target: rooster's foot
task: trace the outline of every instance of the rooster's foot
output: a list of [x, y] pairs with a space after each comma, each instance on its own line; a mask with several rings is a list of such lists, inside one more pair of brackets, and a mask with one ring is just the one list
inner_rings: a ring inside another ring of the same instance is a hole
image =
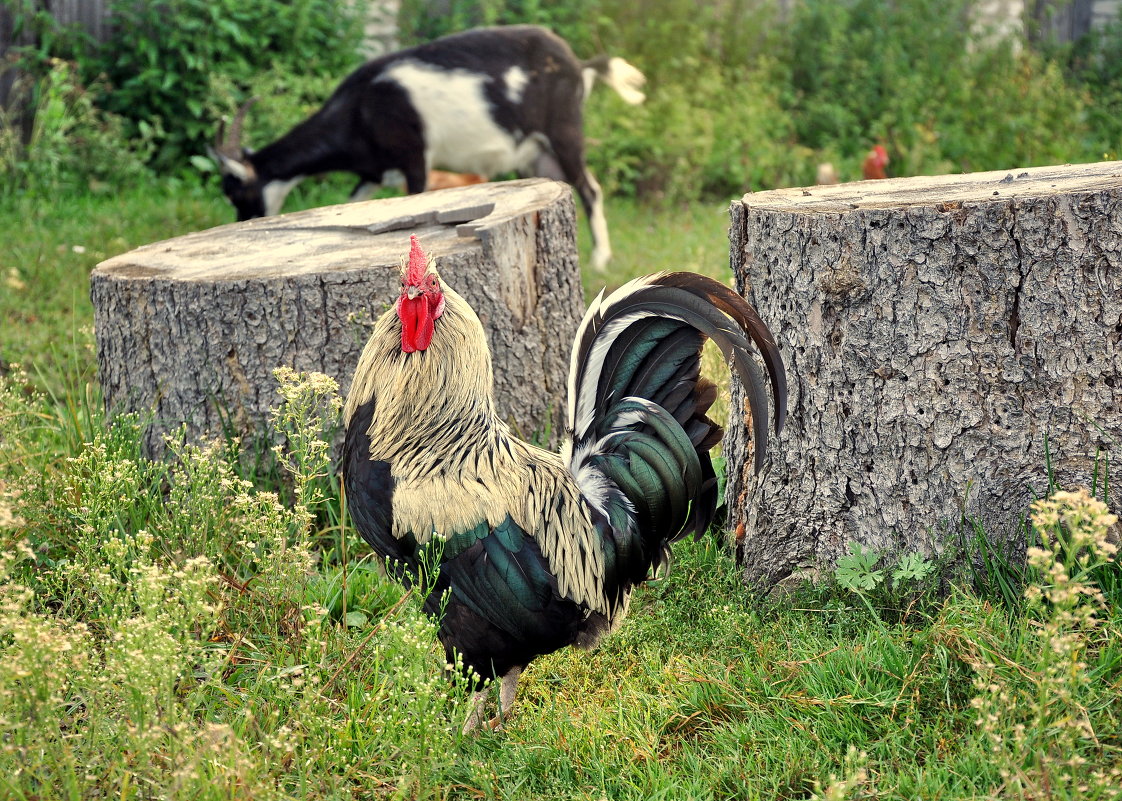
[[473, 694], [471, 702], [471, 710], [462, 730], [463, 736], [472, 733], [482, 725], [487, 729], [494, 731], [500, 729], [505, 721], [510, 717], [514, 703], [518, 681], [522, 671], [522, 667], [514, 667], [503, 676], [500, 684], [499, 714], [488, 720], [484, 721], [487, 690], [481, 690]]

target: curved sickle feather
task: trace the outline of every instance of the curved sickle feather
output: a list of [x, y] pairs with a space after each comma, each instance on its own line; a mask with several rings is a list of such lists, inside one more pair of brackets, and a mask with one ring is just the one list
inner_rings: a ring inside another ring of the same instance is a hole
[[663, 282], [667, 285], [679, 287], [706, 297], [715, 305], [739, 323], [744, 330], [748, 332], [765, 362], [770, 377], [775, 406], [774, 429], [776, 433], [780, 432], [785, 424], [787, 409], [785, 368], [773, 336], [755, 309], [742, 296], [725, 285], [699, 275], [683, 272], [665, 274]]
[[767, 369], [774, 398], [774, 421], [776, 433], [782, 429], [786, 415], [786, 379], [782, 360], [771, 333], [750, 304], [726, 286], [712, 279], [688, 273], [664, 273], [629, 282], [606, 299], [601, 295], [593, 302], [579, 330], [572, 357], [570, 376], [570, 424], [578, 440], [586, 435], [596, 410], [603, 402], [601, 379], [616, 368], [606, 365], [608, 351], [635, 338], [628, 330], [644, 321], [662, 319], [678, 321], [695, 329], [715, 342], [742, 380], [752, 414], [756, 470], [761, 469], [765, 461], [768, 436], [768, 404], [759, 367], [749, 355], [749, 338], [756, 346]]

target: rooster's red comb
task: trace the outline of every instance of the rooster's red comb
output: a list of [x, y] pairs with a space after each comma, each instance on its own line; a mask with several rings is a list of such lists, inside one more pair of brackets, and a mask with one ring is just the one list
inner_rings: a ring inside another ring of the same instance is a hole
[[416, 235], [411, 235], [410, 239], [411, 243], [411, 247], [405, 279], [407, 284], [417, 286], [421, 285], [427, 270], [427, 258], [418, 241]]

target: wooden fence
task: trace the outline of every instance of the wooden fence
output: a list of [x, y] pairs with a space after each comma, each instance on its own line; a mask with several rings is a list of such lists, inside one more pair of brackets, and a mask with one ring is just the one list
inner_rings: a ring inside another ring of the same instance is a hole
[[4, 55], [11, 46], [34, 44], [33, 34], [25, 28], [17, 35], [15, 28], [18, 20], [26, 18], [37, 12], [47, 12], [60, 27], [78, 26], [98, 41], [105, 41], [109, 32], [109, 0], [8, 0], [0, 5], [0, 58]]
[[38, 12], [47, 12], [59, 27], [77, 26], [98, 41], [107, 40], [110, 28], [108, 9], [110, 0], [6, 0], [0, 4], [0, 108], [6, 108], [13, 85], [18, 77], [16, 70], [4, 59], [11, 47], [36, 44], [35, 34], [25, 22], [31, 16]]
[[1075, 41], [1095, 28], [1102, 27], [1118, 19], [1122, 6], [1122, 0], [1024, 0], [1024, 19], [1029, 25], [1027, 32], [1031, 40], [1047, 40], [1063, 43]]

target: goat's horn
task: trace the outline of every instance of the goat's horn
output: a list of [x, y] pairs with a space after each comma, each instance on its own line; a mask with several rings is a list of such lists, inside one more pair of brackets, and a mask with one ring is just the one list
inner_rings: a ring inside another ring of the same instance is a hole
[[224, 122], [219, 130], [219, 143], [216, 149], [221, 153], [228, 156], [241, 157], [241, 146], [240, 142], [245, 117], [250, 107], [259, 100], [259, 96], [253, 96], [244, 103], [237, 111], [228, 133], [223, 142], [223, 134], [225, 130]]

